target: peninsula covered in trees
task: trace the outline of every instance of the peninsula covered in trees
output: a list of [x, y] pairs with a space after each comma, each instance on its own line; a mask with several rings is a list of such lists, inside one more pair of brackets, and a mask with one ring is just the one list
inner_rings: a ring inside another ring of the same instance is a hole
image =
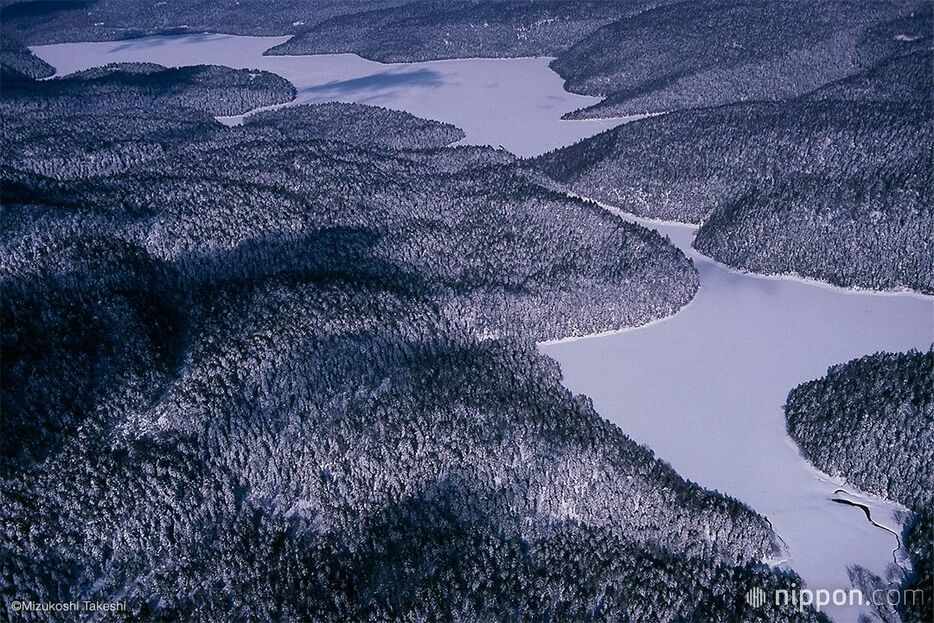
[[33, 79], [39, 79], [51, 76], [55, 73], [54, 68], [44, 61], [35, 56], [30, 50], [14, 39], [7, 37], [0, 37], [0, 77], [6, 85], [13, 81], [17, 81], [23, 76]]
[[418, 118], [408, 113], [365, 105], [332, 102], [323, 104], [298, 106], [293, 108], [259, 112], [248, 117], [245, 122], [254, 134], [264, 130], [278, 133], [280, 137], [293, 141], [304, 138], [315, 139], [330, 139], [352, 144], [380, 146], [397, 149], [426, 149], [445, 146], [464, 138], [464, 132], [450, 124]]
[[905, 547], [911, 557], [913, 572], [904, 587], [923, 591], [923, 597], [902, 603], [902, 620], [926, 623], [934, 611], [934, 552], [931, 535], [934, 530], [934, 350], [901, 353], [878, 353], [831, 367], [825, 377], [799, 385], [788, 396], [785, 408], [788, 431], [810, 462], [831, 475], [841, 477], [861, 489], [903, 504], [916, 513], [906, 532]]
[[263, 71], [253, 71], [208, 65], [169, 68], [150, 63], [119, 63], [75, 73], [52, 81], [32, 82], [18, 82], [3, 93], [3, 106], [19, 114], [32, 110], [52, 116], [73, 112], [102, 114], [114, 110], [145, 106], [152, 107], [190, 108], [218, 116], [236, 115], [257, 108], [291, 101], [295, 96], [295, 87], [281, 76]]

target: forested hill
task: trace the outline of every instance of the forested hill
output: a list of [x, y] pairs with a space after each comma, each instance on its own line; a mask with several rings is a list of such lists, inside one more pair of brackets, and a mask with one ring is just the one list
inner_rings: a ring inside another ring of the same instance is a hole
[[902, 609], [903, 620], [925, 623], [934, 611], [934, 551], [930, 536], [934, 530], [934, 349], [926, 352], [878, 353], [829, 368], [826, 377], [799, 385], [788, 396], [785, 408], [788, 430], [807, 458], [819, 468], [832, 475], [842, 477], [860, 489], [904, 504], [916, 513], [907, 534], [906, 547], [911, 556], [914, 572], [906, 587], [924, 590], [924, 601]]
[[606, 97], [602, 102], [568, 116], [574, 118], [610, 117], [714, 106], [735, 102], [789, 99], [876, 64], [882, 59], [930, 46], [932, 34], [930, 23], [931, 3], [914, 0], [871, 2], [856, 0], [752, 0], [738, 3], [732, 0], [701, 0], [661, 6], [620, 20], [593, 33], [560, 56], [551, 65], [565, 79], [569, 91]]
[[[849, 101], [866, 103], [885, 102], [896, 102], [931, 107], [932, 97], [931, 86], [934, 82], [934, 56], [931, 52], [934, 47], [930, 42], [927, 49], [922, 49], [899, 56], [888, 58], [860, 73], [842, 80], [834, 82], [803, 97], [807, 101]], [[934, 29], [934, 20], [927, 23]]]
[[17, 81], [25, 77], [33, 79], [45, 78], [53, 75], [55, 71], [53, 67], [33, 54], [29, 49], [10, 37], [2, 36], [0, 40], [0, 79], [5, 83], [12, 81]]
[[272, 72], [203, 65], [169, 68], [150, 63], [118, 63], [88, 70], [52, 80], [40, 82], [18, 82], [3, 91], [3, 106], [20, 113], [30, 110], [55, 116], [69, 112], [79, 112], [83, 114], [104, 114], [110, 110], [131, 107], [157, 107], [190, 108], [220, 116], [241, 114], [255, 108], [288, 102], [295, 98], [295, 88], [290, 82]]
[[334, 102], [314, 105], [304, 105], [287, 110], [265, 111], [249, 116], [245, 121], [253, 132], [268, 130], [288, 139], [331, 139], [358, 145], [376, 145], [397, 149], [425, 149], [445, 146], [466, 137], [464, 132], [450, 124], [418, 118], [408, 113], [372, 106]]
[[932, 156], [931, 52], [923, 51], [892, 59], [802, 97], [783, 103], [736, 104], [717, 108], [677, 112], [630, 123], [538, 158], [532, 164], [575, 192], [640, 215], [702, 224], [694, 246], [717, 260], [751, 271], [766, 273], [797, 273], [839, 285], [883, 289], [909, 288], [925, 292], [934, 292], [934, 210]]
[[35, 182], [41, 186], [51, 179], [67, 179], [116, 174], [144, 161], [164, 156], [179, 144], [194, 141], [218, 130], [212, 115], [241, 114], [258, 107], [291, 101], [296, 93], [292, 84], [275, 74], [213, 66], [198, 66], [170, 69], [154, 64], [124, 63], [39, 82], [24, 76], [13, 82], [5, 82], [0, 97], [0, 109], [4, 122], [0, 130], [3, 146], [3, 164], [13, 168], [5, 177], [7, 195], [18, 192], [18, 179], [25, 173], [39, 174], [44, 181]]
[[[505, 313], [524, 326], [524, 334], [540, 339], [581, 334], [642, 323], [674, 312], [694, 295], [698, 277], [688, 261], [657, 234], [540, 187], [504, 166], [501, 152], [474, 149], [398, 151], [377, 147], [362, 151], [345, 142], [308, 141], [309, 119], [323, 108], [289, 110], [220, 132], [215, 124], [198, 128], [203, 134], [186, 140], [183, 132], [165, 122], [164, 131], [150, 138], [145, 112], [150, 103], [165, 118], [171, 118], [171, 102], [215, 112], [224, 106], [210, 96], [221, 92], [198, 86], [197, 97], [167, 97], [188, 83], [188, 74], [108, 71], [89, 79], [99, 83], [88, 95], [102, 94], [85, 106], [70, 95], [72, 87], [53, 81], [36, 83], [28, 89], [4, 94], [1, 102], [9, 117], [19, 119], [13, 139], [29, 148], [7, 150], [8, 188], [12, 201], [50, 194], [71, 205], [76, 198], [99, 211], [151, 212], [154, 204], [163, 210], [184, 209], [178, 216], [158, 219], [164, 238], [148, 231], [149, 244], [166, 244], [161, 253], [197, 248], [199, 235], [214, 237], [213, 250], [233, 249], [255, 236], [295, 238], [308, 227], [370, 227], [380, 214], [388, 229], [372, 240], [376, 256], [435, 274], [431, 283], [456, 300], [477, 298], [476, 323], [496, 333], [513, 325], [494, 321]], [[400, 121], [399, 135], [409, 130], [418, 141], [431, 122], [413, 123], [411, 117], [371, 110], [383, 122]], [[141, 191], [162, 177], [161, 188], [173, 187], [171, 200], [157, 201]], [[295, 115], [296, 132], [270, 131], [266, 120]], [[223, 210], [217, 219], [231, 219], [239, 208], [246, 212], [220, 229], [211, 226], [211, 208]], [[96, 134], [83, 151], [73, 135], [85, 136], [84, 123], [89, 123]], [[88, 186], [82, 177], [123, 175]], [[69, 166], [49, 167], [49, 158], [60, 153]], [[149, 75], [160, 78], [145, 88], [138, 87]], [[29, 122], [30, 115], [41, 115], [45, 125]], [[465, 167], [452, 166], [449, 161], [467, 158]], [[176, 118], [188, 119], [188, 111], [177, 108]], [[582, 307], [570, 303], [582, 297], [589, 301]], [[64, 138], [66, 149], [56, 152], [59, 138]], [[148, 150], [139, 156], [139, 136]], [[115, 104], [123, 92], [126, 109]], [[243, 164], [230, 162], [234, 152]]]
[[811, 462], [832, 475], [843, 477], [860, 489], [901, 503], [912, 508], [921, 508], [934, 503], [934, 351], [927, 352], [879, 353], [831, 367], [824, 378], [799, 385], [788, 396], [786, 410], [789, 434], [793, 437]]
[[[4, 433], [0, 490], [3, 601], [127, 600], [134, 621], [228, 621], [246, 612], [258, 620], [369, 620], [818, 621], [814, 612], [770, 605], [753, 611], [742, 597], [752, 585], [769, 589], [800, 580], [771, 571], [759, 561], [778, 552], [766, 520], [736, 501], [687, 482], [561, 386], [557, 366], [536, 352], [531, 341], [634, 325], [671, 314], [690, 300], [698, 285], [692, 263], [659, 235], [535, 184], [515, 169], [508, 154], [481, 148], [390, 149], [380, 137], [356, 144], [312, 136], [331, 133], [332, 109], [320, 124], [313, 108], [286, 109], [233, 128], [209, 118], [225, 105], [212, 97], [227, 75], [199, 71], [195, 98], [176, 95], [189, 75], [134, 66], [74, 77], [92, 84], [84, 109], [53, 80], [1, 98], [4, 116], [19, 119], [0, 167], [0, 270]], [[425, 126], [386, 112], [355, 106], [348, 118], [367, 129], [367, 113], [423, 144]], [[46, 167], [61, 143], [63, 166]], [[126, 146], [148, 145], [144, 158]]]
[[607, 2], [599, 0], [504, 0], [481, 1], [470, 0], [435, 0], [423, 2], [412, 2], [400, 7], [356, 13], [319, 23], [266, 53], [276, 55], [315, 54], [353, 52], [366, 58], [383, 62], [407, 62], [451, 58], [492, 57], [555, 56], [597, 29], [625, 15], [658, 4], [658, 0], [629, 0], [625, 2]]

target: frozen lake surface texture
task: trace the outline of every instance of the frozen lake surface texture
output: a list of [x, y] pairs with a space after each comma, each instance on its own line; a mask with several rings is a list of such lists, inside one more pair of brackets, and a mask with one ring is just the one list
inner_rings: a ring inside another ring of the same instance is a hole
[[[873, 520], [898, 532], [897, 506], [866, 496], [808, 466], [785, 431], [782, 407], [787, 393], [797, 384], [823, 375], [828, 366], [880, 350], [927, 349], [934, 340], [934, 298], [908, 294], [880, 294], [853, 292], [790, 278], [769, 278], [741, 274], [709, 260], [692, 249], [693, 227], [639, 221], [666, 234], [697, 263], [702, 285], [696, 299], [676, 316], [638, 329], [542, 345], [542, 350], [561, 364], [567, 388], [591, 396], [598, 411], [636, 440], [650, 447], [686, 478], [735, 497], [769, 518], [786, 545], [786, 563], [799, 572], [811, 588], [850, 588], [846, 567], [858, 564], [879, 575], [896, 572], [892, 554], [898, 543], [894, 534], [869, 523], [860, 509], [832, 502], [838, 487], [871, 509]], [[532, 155], [572, 143], [623, 121], [561, 121], [562, 114], [597, 100], [564, 92], [561, 79], [547, 68], [548, 59], [475, 59], [384, 65], [349, 55], [262, 57], [262, 51], [286, 39], [195, 34], [128, 41], [41, 46], [32, 49], [62, 74], [112, 62], [145, 61], [171, 66], [207, 63], [274, 71], [295, 83], [299, 102], [345, 101], [379, 105], [454, 124], [467, 132], [466, 143], [500, 145], [522, 156]], [[839, 622], [856, 622], [861, 608], [829, 606], [825, 611]]]
[[34, 52], [64, 74], [116, 62], [152, 62], [168, 66], [207, 64], [272, 71], [293, 82], [298, 93], [293, 104], [338, 101], [376, 105], [409, 112], [420, 117], [453, 123], [467, 134], [462, 143], [501, 146], [520, 156], [536, 155], [579, 140], [619, 124], [622, 120], [562, 121], [562, 114], [597, 103], [600, 99], [564, 92], [562, 79], [548, 68], [549, 58], [495, 59], [474, 59], [394, 64], [375, 63], [351, 54], [304, 56], [262, 56], [264, 51], [289, 37], [252, 37], [206, 34], [165, 37], [153, 37], [117, 42], [64, 44], [33, 47]]

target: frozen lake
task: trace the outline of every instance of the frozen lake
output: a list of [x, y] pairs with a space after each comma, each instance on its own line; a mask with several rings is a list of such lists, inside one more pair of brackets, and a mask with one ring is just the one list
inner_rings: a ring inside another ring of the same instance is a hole
[[[686, 478], [738, 498], [768, 518], [787, 546], [787, 561], [813, 589], [850, 588], [846, 567], [858, 564], [881, 576], [894, 571], [893, 550], [899, 545], [894, 535], [870, 524], [861, 509], [832, 502], [832, 497], [847, 497], [870, 507], [874, 521], [899, 533], [900, 526], [893, 516], [899, 506], [866, 496], [810, 467], [786, 433], [783, 406], [787, 393], [798, 384], [824, 375], [828, 366], [880, 350], [928, 349], [934, 339], [934, 298], [910, 294], [883, 294], [854, 292], [789, 278], [758, 277], [740, 273], [712, 261], [691, 248], [695, 227], [638, 220], [644, 225], [658, 229], [694, 260], [702, 281], [697, 297], [677, 315], [646, 326], [610, 334], [541, 345], [542, 350], [560, 363], [568, 389], [591, 396], [596, 409], [634, 439], [650, 447]], [[856, 622], [861, 608], [824, 608], [837, 621]], [[834, 495], [838, 487], [848, 490], [850, 496]]]
[[500, 146], [520, 156], [537, 155], [603, 131], [624, 120], [562, 121], [562, 114], [596, 103], [600, 99], [564, 92], [562, 79], [548, 68], [549, 58], [496, 59], [475, 59], [397, 64], [385, 64], [369, 61], [352, 54], [305, 56], [262, 56], [265, 50], [285, 41], [289, 37], [254, 37], [208, 34], [165, 37], [152, 37], [116, 42], [62, 44], [32, 47], [33, 52], [56, 68], [59, 75], [116, 62], [152, 62], [167, 66], [210, 64], [271, 71], [285, 77], [297, 87], [297, 97], [293, 104], [337, 101], [361, 103], [408, 111], [420, 117], [449, 122], [464, 130], [467, 136], [461, 143]]
[[[879, 350], [926, 349], [934, 340], [934, 298], [911, 295], [857, 293], [792, 279], [756, 277], [735, 272], [706, 259], [691, 248], [694, 228], [639, 221], [666, 234], [695, 261], [701, 276], [701, 289], [693, 302], [674, 317], [640, 328], [540, 347], [561, 364], [568, 388], [591, 396], [598, 411], [689, 479], [742, 500], [770, 519], [787, 546], [788, 562], [812, 588], [849, 588], [847, 565], [859, 564], [881, 576], [891, 570], [895, 536], [870, 524], [860, 509], [831, 502], [837, 487], [859, 494], [809, 467], [785, 432], [782, 404], [789, 390], [799, 383], [825, 374], [827, 366]], [[561, 79], [547, 68], [548, 59], [478, 59], [385, 65], [346, 55], [299, 57], [262, 57], [262, 51], [286, 39], [193, 34], [118, 42], [41, 46], [32, 49], [62, 74], [112, 62], [147, 61], [170, 66], [207, 63], [274, 71], [295, 83], [299, 102], [346, 101], [380, 105], [455, 124], [467, 133], [466, 143], [500, 145], [520, 155], [536, 154], [573, 142], [620, 123], [616, 121], [561, 121], [564, 112], [594, 103], [597, 99], [565, 93]], [[864, 497], [875, 521], [898, 531], [894, 505]], [[837, 621], [856, 621], [860, 609], [827, 608]]]

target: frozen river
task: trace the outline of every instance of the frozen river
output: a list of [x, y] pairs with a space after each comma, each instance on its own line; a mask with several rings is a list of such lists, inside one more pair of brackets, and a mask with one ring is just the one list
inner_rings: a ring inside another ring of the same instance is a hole
[[[641, 328], [541, 346], [543, 351], [560, 362], [568, 388], [591, 396], [598, 411], [689, 479], [740, 499], [768, 518], [787, 545], [787, 561], [812, 588], [849, 588], [847, 566], [858, 564], [881, 576], [892, 570], [896, 536], [869, 523], [860, 509], [831, 502], [837, 487], [859, 494], [809, 467], [785, 432], [782, 406], [788, 391], [801, 382], [821, 376], [830, 365], [879, 350], [926, 349], [934, 340], [934, 298], [913, 295], [857, 293], [796, 280], [747, 276], [713, 263], [692, 250], [693, 227], [643, 222], [668, 236], [696, 262], [702, 284], [695, 301], [673, 317]], [[548, 59], [478, 59], [390, 65], [371, 62], [352, 55], [297, 57], [263, 57], [261, 52], [285, 39], [197, 35], [104, 43], [64, 44], [32, 48], [62, 74], [116, 61], [146, 61], [169, 65], [209, 63], [274, 71], [295, 83], [299, 102], [348, 101], [380, 105], [455, 124], [467, 133], [465, 142], [505, 147], [520, 155], [534, 155], [573, 142], [621, 122], [617, 121], [561, 121], [563, 114], [597, 100], [564, 92], [561, 79], [547, 68]], [[862, 496], [875, 521], [898, 531], [894, 505]], [[837, 621], [856, 621], [859, 608], [828, 608]]]

